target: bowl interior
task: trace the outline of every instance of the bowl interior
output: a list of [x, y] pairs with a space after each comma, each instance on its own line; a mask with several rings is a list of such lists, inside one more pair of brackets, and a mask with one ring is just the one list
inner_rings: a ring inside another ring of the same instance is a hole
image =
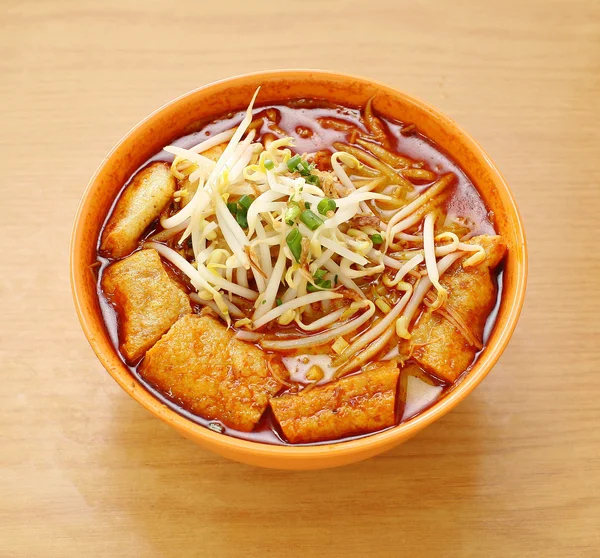
[[[229, 457], [262, 465], [291, 468], [329, 466], [357, 460], [380, 452], [409, 437], [456, 405], [486, 375], [505, 347], [515, 326], [523, 301], [527, 268], [525, 240], [520, 218], [510, 191], [492, 162], [476, 143], [450, 119], [424, 103], [386, 86], [361, 78], [315, 71], [280, 71], [238, 77], [212, 84], [180, 97], [154, 113], [128, 133], [102, 163], [87, 188], [76, 219], [71, 248], [71, 279], [77, 310], [85, 333], [92, 347], [113, 378], [132, 396], [159, 417], [176, 427], [185, 435]], [[113, 347], [103, 323], [96, 292], [96, 278], [90, 267], [95, 260], [97, 240], [104, 220], [117, 194], [131, 174], [151, 156], [175, 139], [196, 129], [198, 123], [222, 116], [228, 112], [244, 109], [258, 85], [260, 89], [257, 105], [304, 97], [321, 98], [344, 105], [361, 106], [376, 93], [374, 105], [378, 111], [392, 118], [415, 123], [420, 131], [444, 150], [455, 160], [476, 186], [488, 207], [495, 215], [497, 229], [509, 245], [504, 270], [504, 289], [496, 323], [485, 350], [468, 375], [447, 397], [417, 417], [390, 430], [354, 441], [311, 447], [268, 446], [219, 435], [182, 417], [152, 397], [130, 374]]]

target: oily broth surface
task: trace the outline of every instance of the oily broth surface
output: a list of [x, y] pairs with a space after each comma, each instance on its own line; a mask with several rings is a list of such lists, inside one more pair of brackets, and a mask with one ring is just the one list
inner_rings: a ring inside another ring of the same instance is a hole
[[[324, 150], [335, 151], [332, 145], [336, 142], [347, 142], [347, 132], [322, 126], [318, 120], [322, 118], [330, 118], [351, 124], [366, 133], [365, 128], [361, 121], [359, 109], [342, 107], [319, 101], [301, 101], [284, 104], [276, 104], [254, 108], [255, 118], [264, 116], [262, 126], [257, 131], [257, 139], [261, 139], [267, 134], [273, 134], [279, 137], [284, 134], [295, 138], [294, 151], [300, 154]], [[440, 175], [449, 172], [455, 173], [457, 180], [444, 208], [449, 217], [458, 215], [466, 217], [475, 224], [472, 235], [495, 234], [492, 218], [478, 192], [466, 175], [441, 149], [419, 133], [405, 136], [400, 133], [404, 123], [378, 116], [386, 123], [393, 149], [401, 154], [425, 163], [425, 167]], [[194, 422], [238, 438], [257, 442], [280, 445], [292, 445], [285, 441], [269, 407], [254, 431], [249, 433], [237, 431], [193, 414], [186, 410], [177, 399], [159, 392], [142, 378], [136, 366], [130, 366], [123, 360], [135, 378], [158, 399], [172, 409]], [[406, 371], [401, 371], [397, 399], [396, 422], [406, 421], [427, 409], [459, 383], [466, 372], [451, 385], [446, 384], [428, 376], [427, 381], [435, 390], [435, 398], [422, 386], [412, 394], [410, 409], [418, 409], [407, 416], [405, 406], [406, 386], [415, 385], [414, 380], [408, 381], [407, 374], [414, 365], [411, 361]], [[238, 124], [243, 118], [244, 110], [199, 126], [197, 131], [173, 141], [173, 145], [188, 148]], [[118, 351], [118, 316], [113, 307], [105, 300], [100, 288], [100, 277], [110, 260], [99, 256], [98, 279], [98, 295], [103, 316], [110, 338]], [[496, 305], [487, 320], [483, 340], [485, 345], [494, 325], [502, 292], [502, 270], [498, 274], [498, 295]], [[163, 150], [152, 157], [139, 168], [144, 167], [154, 161], [172, 162], [173, 155]], [[275, 109], [279, 116], [275, 124], [266, 117], [267, 109]], [[168, 266], [168, 270], [173, 273], [180, 282], [187, 283], [179, 273]], [[374, 434], [370, 433], [340, 439], [345, 440], [355, 439]], [[150, 236], [158, 228], [157, 224], [150, 227], [146, 236]], [[294, 327], [286, 330], [290, 333], [302, 333]], [[416, 188], [417, 192], [428, 188], [427, 184]], [[312, 353], [319, 354], [324, 349], [315, 349]], [[418, 376], [427, 375], [421, 369]], [[315, 444], [328, 444], [332, 441], [326, 441]]]

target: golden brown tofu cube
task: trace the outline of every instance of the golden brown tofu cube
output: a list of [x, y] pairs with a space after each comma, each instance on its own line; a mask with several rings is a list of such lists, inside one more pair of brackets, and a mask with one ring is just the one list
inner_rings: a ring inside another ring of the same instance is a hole
[[[495, 280], [492, 273], [502, 259], [506, 251], [506, 246], [500, 236], [481, 235], [468, 242], [483, 245], [486, 252], [486, 258], [480, 265], [463, 268], [461, 261], [453, 265], [442, 277], [440, 282], [447, 289], [449, 294], [445, 307], [457, 315], [468, 327], [475, 339], [481, 342], [486, 321], [496, 302], [497, 292]], [[475, 346], [441, 313], [427, 309], [421, 315], [412, 333], [411, 342], [417, 345], [424, 344], [414, 351], [413, 358], [427, 371], [441, 379], [452, 382], [471, 364], [479, 348]]]
[[143, 232], [161, 213], [171, 201], [176, 188], [176, 182], [171, 173], [169, 164], [162, 162], [155, 162], [137, 173], [121, 195], [111, 216], [103, 232], [100, 248], [101, 252], [113, 258], [122, 258], [135, 250]]
[[[227, 426], [245, 432], [252, 431], [268, 405], [269, 399], [279, 391], [281, 384], [269, 371], [268, 355], [255, 346], [236, 339], [233, 332], [210, 316], [189, 315], [180, 319], [147, 354], [139, 370], [144, 379], [189, 411], [210, 420], [218, 420]], [[287, 372], [281, 363], [272, 362], [271, 366], [278, 377], [287, 377]]]
[[296, 395], [284, 394], [271, 400], [271, 406], [285, 436], [292, 443], [307, 443], [335, 439], [352, 435], [377, 431], [395, 424], [396, 395], [399, 371], [395, 360], [381, 363], [359, 373]]
[[217, 162], [225, 150], [229, 142], [224, 142], [211, 148], [200, 154], [202, 155], [216, 162]]
[[162, 264], [158, 253], [152, 249], [144, 249], [122, 260], [112, 264], [107, 268], [102, 277], [101, 286], [105, 296], [114, 306], [117, 312], [122, 353], [128, 362], [133, 363], [140, 359], [149, 348], [183, 315], [192, 312], [188, 296], [169, 276]]

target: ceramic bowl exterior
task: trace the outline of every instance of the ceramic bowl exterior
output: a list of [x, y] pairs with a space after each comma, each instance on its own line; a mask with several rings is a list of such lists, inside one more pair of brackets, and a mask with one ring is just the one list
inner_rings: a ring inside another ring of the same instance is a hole
[[[159, 109], [131, 130], [106, 157], [92, 178], [83, 196], [75, 221], [70, 254], [72, 292], [82, 328], [95, 353], [114, 380], [133, 398], [155, 415], [198, 444], [228, 458], [259, 466], [284, 469], [315, 469], [339, 466], [371, 457], [402, 443], [448, 412], [467, 396], [487, 375], [506, 347], [517, 322], [524, 301], [527, 273], [527, 254], [525, 236], [520, 216], [511, 192], [495, 165], [478, 144], [451, 119], [420, 100], [380, 83], [358, 77], [312, 70], [283, 70], [239, 76], [214, 83], [188, 93]], [[260, 89], [258, 105], [298, 98], [320, 98], [344, 105], [361, 106], [375, 94], [377, 110], [388, 117], [417, 124], [418, 129], [450, 155], [474, 183], [488, 207], [495, 215], [497, 229], [509, 246], [503, 276], [503, 294], [496, 322], [486, 348], [468, 374], [441, 400], [420, 415], [389, 430], [351, 441], [303, 447], [276, 446], [246, 441], [216, 433], [185, 418], [156, 399], [133, 377], [113, 346], [103, 321], [97, 296], [96, 279], [90, 267], [96, 258], [97, 241], [106, 216], [115, 198], [125, 182], [147, 159], [175, 139], [191, 132], [197, 123], [219, 117], [226, 113], [245, 109], [258, 85]]]

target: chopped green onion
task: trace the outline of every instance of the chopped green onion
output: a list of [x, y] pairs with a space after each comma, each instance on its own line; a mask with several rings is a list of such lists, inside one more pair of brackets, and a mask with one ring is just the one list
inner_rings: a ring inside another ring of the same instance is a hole
[[316, 230], [320, 226], [324, 223], [323, 220], [314, 213], [309, 209], [307, 209], [302, 212], [300, 216], [300, 220], [312, 231]]
[[300, 232], [296, 227], [290, 231], [286, 237], [286, 242], [289, 248], [297, 262], [299, 262], [301, 257], [302, 249], [302, 236]]
[[243, 207], [246, 211], [247, 212], [252, 203], [253, 203], [254, 199], [252, 196], [245, 194], [238, 200], [238, 204]]
[[312, 174], [307, 176], [306, 177], [305, 179], [308, 184], [315, 185], [315, 186], [320, 187], [320, 180], [318, 176]]
[[337, 273], [334, 277], [334, 284], [337, 285], [338, 281], [338, 277]]
[[296, 167], [301, 176], [305, 176], [305, 177], [309, 176], [313, 167], [312, 167], [305, 161], [301, 161]]
[[313, 274], [314, 283], [308, 283], [306, 288], [308, 292], [315, 292], [321, 289], [331, 289], [331, 280], [323, 280], [327, 273], [327, 271], [323, 269], [319, 269]]
[[316, 282], [318, 283], [318, 281], [323, 279], [325, 276], [327, 272], [326, 270], [320, 269], [316, 271], [313, 276]]
[[310, 209], [311, 206], [310, 203], [305, 201], [304, 203], [305, 209]]
[[281, 298], [276, 298], [276, 306], [281, 306], [283, 303]]
[[374, 245], [377, 245], [382, 244], [384, 239], [383, 240], [383, 236], [377, 233], [372, 235], [371, 234], [370, 238]]
[[328, 198], [324, 198], [324, 199], [320, 201], [317, 207], [318, 211], [323, 215], [327, 215], [328, 211], [334, 211], [337, 207], [336, 202], [332, 199]]
[[226, 204], [230, 212], [235, 216], [237, 213], [237, 203], [233, 202], [230, 202]]
[[265, 159], [264, 164], [265, 168], [268, 170], [273, 170], [275, 166], [273, 161], [269, 159]]
[[293, 225], [295, 221], [301, 213], [301, 210], [297, 202], [289, 202], [288, 207], [285, 212], [284, 217], [285, 222], [289, 225]]
[[294, 156], [287, 161], [287, 166], [290, 172], [294, 172], [296, 171], [298, 166], [301, 162], [302, 160], [299, 154]]
[[330, 280], [326, 280], [318, 279], [320, 280], [315, 280], [315, 284], [314, 285], [311, 283], [307, 283], [306, 288], [308, 292], [318, 292], [316, 291], [327, 289], [331, 289], [331, 282]]
[[240, 210], [235, 214], [236, 220], [240, 226], [240, 227], [244, 228], [248, 228], [247, 214], [246, 211]]

